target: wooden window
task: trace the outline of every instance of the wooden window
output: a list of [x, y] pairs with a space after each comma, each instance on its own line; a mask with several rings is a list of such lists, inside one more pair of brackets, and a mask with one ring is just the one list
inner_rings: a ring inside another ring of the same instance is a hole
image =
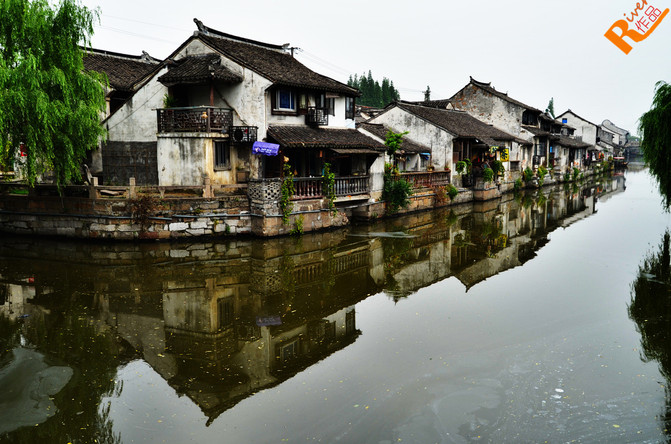
[[221, 299], [217, 300], [218, 316], [218, 324], [219, 329], [222, 329], [232, 325], [234, 318], [234, 309], [233, 300], [229, 298]]
[[230, 145], [228, 141], [214, 141], [214, 169], [230, 169]]
[[271, 93], [271, 105], [273, 114], [284, 115], [288, 114], [293, 115], [297, 114], [297, 95], [294, 90], [287, 88], [278, 88]]
[[355, 99], [352, 97], [346, 97], [345, 100], [345, 118], [348, 119], [354, 119], [355, 115]]

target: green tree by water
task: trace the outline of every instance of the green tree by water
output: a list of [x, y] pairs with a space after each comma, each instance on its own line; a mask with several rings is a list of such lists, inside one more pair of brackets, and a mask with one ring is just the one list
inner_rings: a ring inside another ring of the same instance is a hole
[[656, 84], [655, 93], [651, 109], [642, 115], [639, 121], [639, 133], [642, 138], [640, 146], [645, 160], [648, 164], [652, 173], [657, 181], [667, 209], [671, 206], [671, 124], [671, 84], [661, 81]]
[[631, 285], [631, 300], [628, 310], [630, 318], [636, 323], [636, 327], [641, 336], [641, 348], [640, 357], [643, 362], [657, 362], [660, 372], [667, 382], [664, 386], [666, 401], [665, 409], [661, 416], [665, 429], [671, 430], [671, 391], [669, 387], [671, 379], [671, 234], [667, 231], [663, 236], [660, 244], [657, 249], [649, 252], [639, 267], [636, 278]]
[[394, 86], [393, 82], [387, 78], [383, 77], [382, 83], [374, 79], [370, 70], [366, 74], [350, 76], [348, 81], [348, 85], [357, 88], [361, 91], [362, 95], [358, 100], [359, 105], [382, 108], [392, 102], [400, 100], [400, 95]]
[[105, 108], [105, 96], [103, 88], [107, 81], [102, 74], [84, 71], [82, 45], [89, 46], [94, 23], [99, 13], [80, 5], [76, 0], [63, 0], [53, 8], [49, 0], [1, 0], [0, 5], [0, 105], [0, 166], [6, 170], [11, 170], [20, 150], [25, 156], [19, 167], [24, 170], [29, 184], [34, 185], [37, 178], [43, 172], [52, 171], [59, 186], [81, 177], [80, 169], [88, 151], [95, 148], [105, 133], [99, 119]]

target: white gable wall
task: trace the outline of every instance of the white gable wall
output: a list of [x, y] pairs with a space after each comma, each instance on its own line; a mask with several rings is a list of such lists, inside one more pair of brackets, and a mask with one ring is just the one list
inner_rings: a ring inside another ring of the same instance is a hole
[[108, 131], [108, 140], [113, 141], [149, 142], [156, 140], [157, 126], [157, 108], [163, 108], [163, 97], [167, 92], [167, 88], [156, 79], [168, 70], [164, 68], [141, 88], [119, 109], [104, 123]]
[[453, 152], [453, 143], [454, 135], [441, 128], [397, 107], [394, 107], [372, 119], [369, 123], [383, 124], [399, 132], [409, 131], [403, 138], [425, 146], [430, 147], [432, 151], [431, 158], [431, 163], [436, 170], [443, 170], [446, 165], [453, 170], [452, 164]]
[[565, 119], [567, 120], [566, 124], [576, 129], [575, 130], [574, 136], [582, 137], [582, 141], [591, 145], [596, 145], [597, 130], [597, 126], [589, 122], [584, 120], [571, 112], [567, 112], [557, 117], [560, 120]]

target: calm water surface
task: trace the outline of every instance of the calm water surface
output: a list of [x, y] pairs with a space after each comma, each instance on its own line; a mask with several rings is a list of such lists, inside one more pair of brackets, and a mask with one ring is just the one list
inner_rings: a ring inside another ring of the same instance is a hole
[[130, 245], [82, 243], [0, 237], [0, 439], [7, 442], [140, 443], [226, 442], [231, 443], [325, 442], [360, 443], [569, 442], [664, 442], [671, 436], [671, 392], [667, 389], [671, 372], [671, 315], [668, 229], [671, 221], [646, 170], [629, 173], [579, 187], [561, 187], [536, 194], [405, 217], [375, 225], [293, 239]]

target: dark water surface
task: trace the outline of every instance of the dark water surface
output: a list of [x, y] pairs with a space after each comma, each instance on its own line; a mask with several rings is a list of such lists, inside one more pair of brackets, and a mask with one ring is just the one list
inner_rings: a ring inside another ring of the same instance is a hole
[[0, 238], [0, 440], [8, 442], [141, 443], [223, 442], [228, 443], [332, 442], [353, 443], [569, 442], [667, 442], [671, 413], [671, 315], [668, 229], [671, 223], [648, 171], [630, 171], [618, 176], [579, 187], [561, 187], [538, 194], [404, 217], [376, 225], [287, 239], [167, 244], [92, 244], [11, 237]]

